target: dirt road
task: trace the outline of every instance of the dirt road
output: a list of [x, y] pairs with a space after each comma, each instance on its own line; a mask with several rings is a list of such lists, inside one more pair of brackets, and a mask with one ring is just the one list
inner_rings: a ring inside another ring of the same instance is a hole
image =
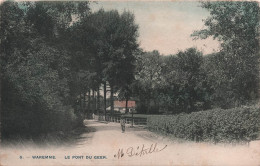
[[157, 135], [146, 130], [141, 127], [130, 128], [128, 125], [126, 128], [126, 132], [122, 133], [118, 123], [101, 123], [89, 120], [85, 122], [91, 132], [83, 133], [73, 144], [59, 147], [50, 145], [45, 147], [27, 146], [17, 146], [5, 148], [1, 148], [0, 153], [0, 165], [15, 165], [13, 166], [24, 165], [28, 166], [31, 165], [87, 165], [150, 165], [154, 166], [161, 165], [200, 165], [204, 166], [213, 165], [226, 166], [224, 165], [245, 166], [260, 166], [260, 144], [257, 142], [252, 142], [250, 146], [244, 145], [238, 145], [234, 146], [230, 145], [214, 145], [205, 143], [183, 142], [177, 142]]

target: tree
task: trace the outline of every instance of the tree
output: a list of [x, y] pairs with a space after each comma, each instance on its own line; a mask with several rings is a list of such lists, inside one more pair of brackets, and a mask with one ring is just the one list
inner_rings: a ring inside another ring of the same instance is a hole
[[205, 74], [202, 69], [203, 61], [204, 63], [202, 53], [194, 48], [190, 48], [186, 50], [178, 52], [177, 55], [174, 55], [163, 57], [163, 63], [161, 75], [163, 77], [161, 85], [158, 90], [159, 92], [157, 99], [160, 103], [160, 108], [169, 112], [175, 113], [186, 112], [190, 112], [205, 109], [207, 101], [206, 98], [207, 91], [205, 79]]
[[220, 53], [215, 55], [215, 65], [222, 64], [216, 68], [218, 72], [216, 75], [216, 82], [213, 84], [215, 92], [215, 96], [220, 96], [216, 98], [216, 101], [221, 96], [225, 97], [219, 100], [225, 101], [227, 96], [233, 101], [220, 106], [227, 108], [229, 107], [241, 105], [256, 99], [257, 95], [258, 80], [258, 72], [259, 44], [258, 40], [259, 34], [258, 30], [259, 24], [259, 7], [257, 2], [202, 2], [201, 6], [209, 11], [211, 15], [203, 22], [207, 28], [199, 31], [195, 31], [192, 36], [203, 39], [211, 36], [221, 42], [221, 49]]
[[138, 47], [137, 40], [137, 26], [134, 22], [134, 15], [126, 11], [119, 15], [117, 11], [112, 11], [108, 13], [109, 18], [107, 22], [108, 26], [105, 33], [108, 38], [107, 39], [109, 46], [109, 50], [105, 50], [108, 52], [108, 60], [106, 63], [105, 70], [103, 70], [104, 74], [107, 76], [111, 91], [110, 90], [111, 98], [111, 102], [110, 100], [112, 114], [113, 112], [113, 96], [114, 92], [118, 89], [122, 87], [126, 87], [130, 84], [134, 77], [133, 77], [135, 57], [134, 54]]
[[[137, 71], [135, 77], [136, 81], [135, 88], [135, 93], [138, 94], [140, 100], [142, 104], [142, 105], [147, 108], [141, 110], [146, 110], [146, 113], [157, 112], [158, 112], [158, 108], [157, 99], [156, 97], [158, 92], [159, 87], [162, 86], [163, 81], [162, 68], [162, 60], [161, 56], [158, 51], [155, 51], [151, 52], [146, 52], [140, 55], [139, 54], [137, 65]], [[153, 101], [153, 108], [151, 105], [151, 101]]]
[[129, 12], [124, 12], [120, 15], [117, 10], [108, 11], [100, 10], [94, 13], [90, 17], [86, 18], [87, 21], [82, 24], [86, 28], [94, 30], [96, 32], [92, 33], [95, 39], [92, 46], [95, 56], [93, 56], [95, 69], [99, 77], [99, 80], [102, 80], [105, 88], [108, 81], [110, 88], [111, 98], [110, 96], [111, 111], [113, 111], [113, 96], [116, 91], [123, 86], [124, 86], [133, 79], [133, 74], [135, 58], [134, 53], [138, 49], [137, 38], [137, 31], [138, 27], [134, 22], [134, 15]]
[[203, 67], [204, 59], [201, 52], [194, 48], [190, 48], [186, 50], [178, 52], [177, 55], [164, 56], [160, 55], [158, 51], [148, 52], [138, 56], [137, 66], [133, 92], [139, 99], [138, 111], [142, 110], [146, 110], [146, 113], [158, 113], [163, 112], [172, 113], [191, 112], [206, 109], [210, 107], [209, 98], [209, 86], [206, 77], [205, 71]]
[[199, 92], [201, 91], [203, 87], [201, 84], [202, 73], [201, 72], [201, 66], [203, 62], [202, 53], [198, 51], [194, 48], [190, 48], [183, 52], [181, 50], [177, 55], [176, 74], [178, 74], [173, 77], [177, 78], [176, 83], [177, 83], [177, 87], [179, 87], [178, 94], [179, 94], [177, 103], [181, 106], [183, 111], [189, 112], [196, 111], [196, 105], [195, 107], [196, 102], [202, 102], [203, 95]]

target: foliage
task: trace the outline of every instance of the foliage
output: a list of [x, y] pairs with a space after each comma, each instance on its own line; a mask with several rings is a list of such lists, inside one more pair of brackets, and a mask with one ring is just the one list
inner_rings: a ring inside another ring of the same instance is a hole
[[69, 131], [82, 124], [81, 116], [73, 110], [69, 102], [70, 94], [70, 90], [68, 83], [69, 62], [70, 58], [68, 52], [58, 44], [52, 42], [61, 40], [59, 36], [63, 32], [71, 20], [65, 19], [60, 15], [70, 15], [69, 11], [56, 10], [62, 7], [68, 3], [55, 3], [55, 5], [50, 5], [50, 3], [36, 2], [21, 3], [6, 1], [1, 4], [1, 18], [0, 22], [1, 30], [1, 85], [2, 91], [1, 95], [2, 103], [2, 134], [4, 139], [15, 137], [19, 135], [28, 138], [40, 137], [49, 133], [63, 131]]
[[169, 112], [169, 110], [174, 110], [173, 114], [174, 113], [195, 111], [206, 107], [208, 91], [207, 86], [205, 80], [205, 73], [202, 69], [203, 60], [202, 53], [198, 51], [194, 48], [190, 48], [184, 51], [180, 51], [176, 56], [162, 56], [156, 51], [145, 53], [138, 58], [135, 91], [138, 95], [142, 104], [146, 101], [146, 105], [152, 105], [152, 100], [156, 108], [158, 113], [159, 109]]
[[207, 70], [207, 75], [213, 90], [212, 100], [219, 103], [216, 105], [226, 108], [248, 103], [251, 100], [256, 100], [257, 96], [257, 91], [259, 76], [258, 71], [259, 45], [259, 7], [257, 2], [202, 2], [201, 6], [209, 11], [210, 15], [204, 22], [206, 28], [199, 31], [195, 31], [192, 35], [196, 38], [204, 39], [211, 36], [221, 42], [221, 48], [220, 52], [208, 58], [206, 66]]
[[144, 112], [149, 113], [155, 113], [156, 111], [156, 102], [157, 90], [162, 86], [163, 76], [161, 72], [162, 68], [162, 61], [161, 56], [158, 51], [155, 51], [151, 52], [144, 52], [144, 53], [137, 56], [137, 61], [135, 78], [135, 82], [133, 86], [134, 92], [139, 99], [141, 101], [138, 109], [140, 109]]

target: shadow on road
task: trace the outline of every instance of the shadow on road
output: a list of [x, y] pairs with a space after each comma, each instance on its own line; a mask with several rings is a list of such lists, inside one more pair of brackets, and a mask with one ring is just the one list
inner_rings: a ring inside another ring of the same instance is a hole
[[[115, 132], [120, 132], [121, 134], [121, 128], [120, 123], [109, 122], [90, 120], [84, 120], [84, 126], [67, 133], [49, 134], [46, 136], [41, 137], [40, 135], [38, 139], [26, 139], [20, 138], [12, 140], [9, 140], [2, 142], [2, 147], [6, 148], [10, 147], [14, 147], [25, 148], [29, 146], [31, 147], [32, 146], [36, 148], [62, 147], [71, 147], [78, 146], [91, 143], [92, 140], [95, 133], [98, 132], [108, 132], [110, 131]], [[134, 126], [133, 128], [129, 127], [132, 125], [128, 124], [126, 126], [126, 133], [133, 133], [136, 135], [140, 135], [138, 134], [139, 130], [141, 132], [145, 130], [144, 127], [140, 126]]]

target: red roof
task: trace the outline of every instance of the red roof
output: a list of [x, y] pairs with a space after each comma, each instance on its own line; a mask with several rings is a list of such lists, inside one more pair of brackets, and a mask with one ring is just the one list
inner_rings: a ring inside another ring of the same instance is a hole
[[[123, 109], [126, 105], [126, 101], [114, 101], [114, 107], [123, 107]], [[131, 108], [136, 106], [136, 105], [135, 101], [128, 101], [128, 108]]]

